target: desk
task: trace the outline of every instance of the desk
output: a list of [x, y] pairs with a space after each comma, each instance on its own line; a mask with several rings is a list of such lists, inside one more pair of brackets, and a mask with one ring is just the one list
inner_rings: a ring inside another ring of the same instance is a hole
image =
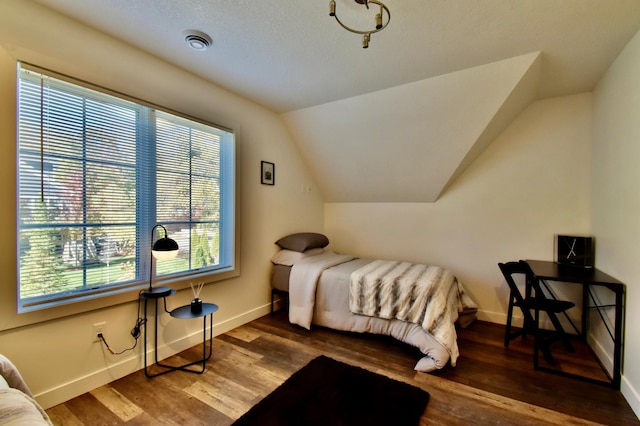
[[[623, 339], [622, 337], [625, 284], [595, 268], [582, 268], [569, 265], [563, 265], [550, 261], [526, 260], [536, 277], [542, 280], [581, 284], [583, 288], [582, 295], [582, 326], [581, 331], [582, 337], [586, 340], [588, 328], [588, 313], [590, 309], [596, 309], [600, 317], [604, 319], [602, 311], [608, 308], [615, 308], [614, 330], [610, 329], [609, 325], [603, 321], [614, 343], [613, 366], [613, 377], [610, 376], [610, 385], [616, 389], [620, 389]], [[600, 305], [596, 300], [591, 291], [592, 286], [604, 287], [615, 293], [615, 305]], [[575, 375], [551, 369], [545, 370], [577, 377]]]
[[[146, 377], [154, 377], [178, 370], [199, 374], [205, 373], [206, 361], [211, 358], [212, 352], [213, 326], [213, 313], [218, 310], [218, 306], [210, 303], [202, 303], [202, 308], [200, 312], [192, 314], [190, 305], [181, 306], [171, 311], [167, 311], [166, 297], [170, 296], [176, 293], [174, 289], [169, 294], [157, 296], [141, 294], [140, 296], [144, 301], [144, 369]], [[203, 318], [203, 354], [201, 359], [183, 365], [175, 366], [160, 363], [158, 359], [158, 299], [162, 298], [165, 312], [170, 314], [171, 317], [180, 319]], [[148, 371], [147, 352], [147, 325], [146, 325], [148, 302], [153, 299], [155, 305], [154, 318], [155, 322], [154, 327], [154, 360], [156, 365], [163, 368], [162, 371], [153, 374]], [[207, 335], [206, 331], [207, 315], [209, 318], [209, 346], [207, 352]], [[188, 368], [197, 364], [201, 364], [200, 369], [196, 370]]]

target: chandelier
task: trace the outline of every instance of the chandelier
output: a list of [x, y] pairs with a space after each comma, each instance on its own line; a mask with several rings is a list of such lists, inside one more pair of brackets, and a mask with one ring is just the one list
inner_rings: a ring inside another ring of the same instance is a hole
[[377, 0], [354, 0], [357, 4], [364, 5], [368, 10], [371, 3], [379, 6], [379, 12], [375, 16], [375, 28], [370, 30], [360, 30], [354, 29], [348, 26], [339, 19], [336, 13], [336, 4], [335, 0], [330, 0], [330, 10], [329, 15], [335, 18], [339, 25], [351, 32], [363, 35], [363, 48], [368, 48], [371, 36], [371, 34], [376, 33], [386, 28], [390, 21], [390, 13], [388, 8], [381, 2]]

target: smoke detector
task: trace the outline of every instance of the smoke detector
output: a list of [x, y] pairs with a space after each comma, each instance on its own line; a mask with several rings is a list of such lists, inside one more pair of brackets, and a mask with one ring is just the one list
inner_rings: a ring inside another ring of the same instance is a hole
[[185, 37], [185, 42], [193, 49], [199, 51], [203, 51], [212, 45], [213, 41], [211, 37], [205, 33], [200, 31], [194, 30], [188, 30], [183, 33]]

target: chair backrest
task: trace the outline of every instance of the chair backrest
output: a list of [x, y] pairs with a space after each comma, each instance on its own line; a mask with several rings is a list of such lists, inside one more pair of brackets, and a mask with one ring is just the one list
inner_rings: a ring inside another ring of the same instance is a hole
[[[509, 286], [513, 296], [519, 304], [522, 304], [525, 298], [527, 299], [533, 296], [542, 297], [543, 294], [538, 282], [529, 264], [525, 260], [515, 261], [498, 264]], [[519, 274], [525, 276], [525, 294], [523, 296], [518, 287], [513, 276]]]
[[529, 264], [525, 260], [520, 260], [519, 263], [526, 277], [527, 289], [527, 297], [531, 297], [532, 295], [537, 298], [546, 299], [545, 295], [540, 285], [540, 281], [535, 275]]
[[512, 262], [500, 263], [498, 265], [510, 289], [511, 293], [510, 297], [515, 298], [518, 305], [523, 307], [524, 303], [524, 298], [513, 276], [519, 274], [526, 276], [526, 286], [525, 293], [528, 297], [527, 290], [528, 292], [528, 282], [527, 271], [521, 262], [511, 261]]

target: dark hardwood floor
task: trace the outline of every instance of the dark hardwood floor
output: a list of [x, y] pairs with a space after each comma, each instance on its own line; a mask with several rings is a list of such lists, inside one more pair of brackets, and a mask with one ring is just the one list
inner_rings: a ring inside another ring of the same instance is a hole
[[[532, 339], [515, 339], [508, 348], [503, 347], [504, 326], [478, 322], [458, 332], [460, 355], [457, 366], [430, 374], [414, 372], [413, 367], [421, 355], [416, 349], [386, 337], [346, 333], [320, 328], [309, 331], [290, 325], [284, 312], [266, 316], [215, 338], [213, 343], [214, 353], [203, 375], [175, 372], [149, 379], [140, 371], [47, 410], [54, 424], [67, 426], [86, 425], [229, 425], [306, 363], [321, 354], [421, 387], [432, 395], [421, 421], [422, 425], [565, 425], [598, 424], [621, 425], [640, 425], [639, 421], [620, 392], [605, 386], [534, 370], [532, 366]], [[576, 354], [566, 354], [554, 346], [553, 351], [559, 366], [572, 371], [593, 368], [588, 353], [577, 347]], [[198, 358], [202, 354], [200, 345], [168, 359], [166, 363], [177, 363]]]

